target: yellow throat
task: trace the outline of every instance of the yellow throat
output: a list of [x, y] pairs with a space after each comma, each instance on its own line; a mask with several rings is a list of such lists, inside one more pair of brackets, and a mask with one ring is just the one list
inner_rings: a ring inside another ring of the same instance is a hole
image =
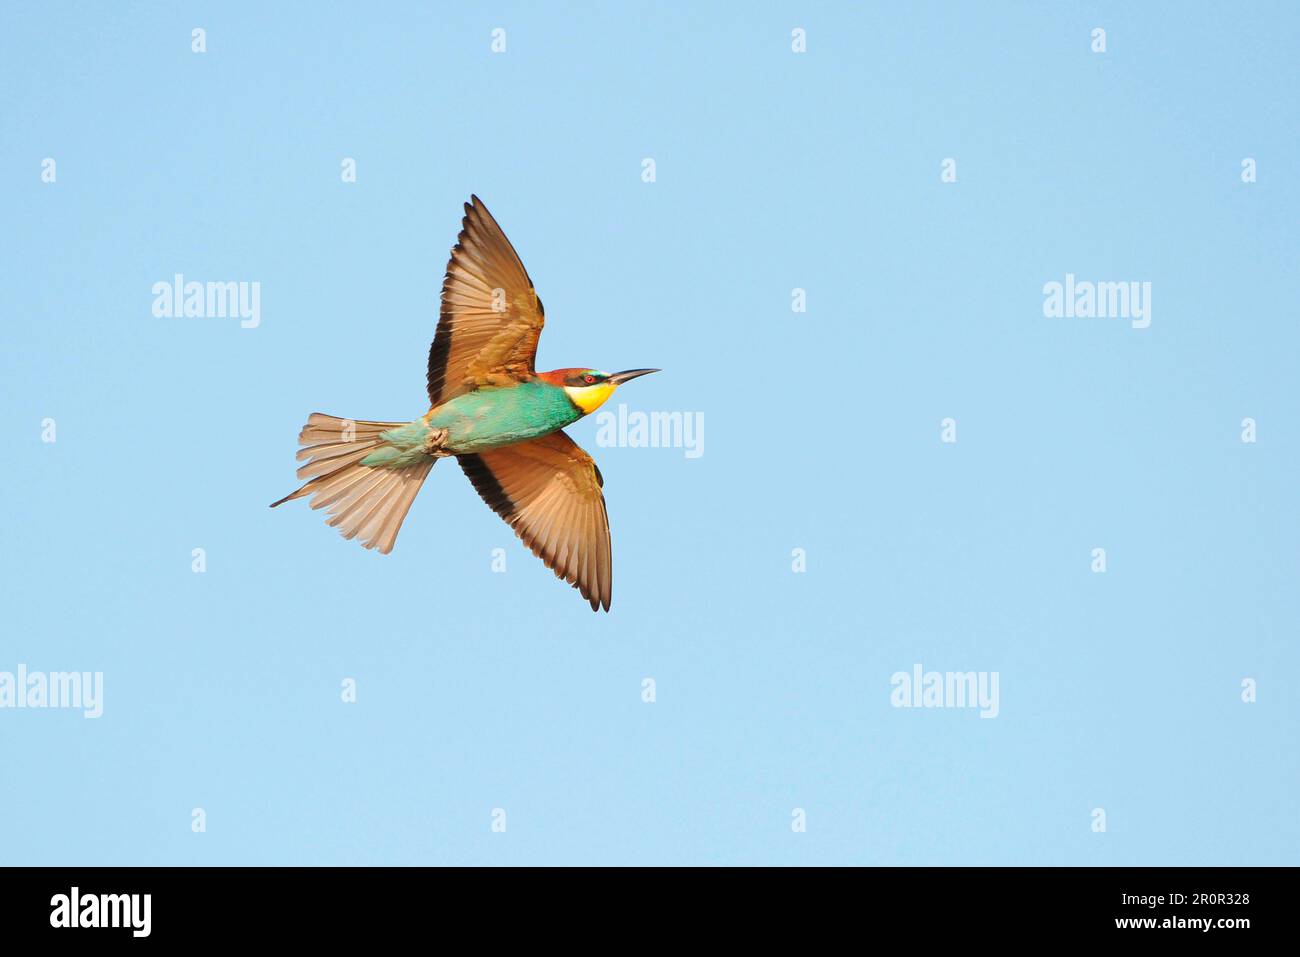
[[588, 386], [577, 387], [565, 386], [565, 390], [572, 402], [586, 415], [591, 413], [601, 406], [617, 388], [617, 383], [602, 382]]

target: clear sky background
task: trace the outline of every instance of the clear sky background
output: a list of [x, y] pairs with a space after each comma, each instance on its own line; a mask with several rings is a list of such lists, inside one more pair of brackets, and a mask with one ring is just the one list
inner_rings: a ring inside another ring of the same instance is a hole
[[[0, 423], [5, 451], [0, 669], [103, 671], [105, 713], [0, 709], [0, 864], [1300, 864], [1298, 451], [1298, 15], [1294, 4], [703, 4], [6, 4], [0, 14]], [[616, 555], [613, 613], [598, 615], [524, 550], [451, 461], [434, 468], [390, 557], [345, 542], [304, 504], [265, 507], [294, 487], [296, 434], [309, 411], [404, 421], [425, 412], [425, 363], [446, 256], [471, 191], [484, 198], [520, 252], [548, 308], [538, 367], [664, 368], [617, 394], [631, 409], [702, 413], [705, 450], [597, 447], [592, 419], [569, 429], [602, 467]], [[151, 286], [174, 276], [261, 282], [261, 324], [153, 317]], [[1070, 274], [1086, 280], [1152, 282], [1151, 323], [1043, 317], [1043, 284]], [[923, 668], [1000, 674], [1000, 714], [892, 708], [890, 676]], [[943, 418], [957, 420], [957, 443], [939, 441]], [[341, 182], [342, 158], [356, 158], [357, 183]], [[508, 572], [492, 573], [491, 550], [505, 547]], [[206, 549], [207, 572], [191, 572], [191, 549]], [[207, 53], [191, 52], [192, 28], [205, 28]], [[807, 53], [791, 52], [793, 28], [807, 30]], [[1243, 418], [1256, 419], [1258, 442], [1241, 442]]]

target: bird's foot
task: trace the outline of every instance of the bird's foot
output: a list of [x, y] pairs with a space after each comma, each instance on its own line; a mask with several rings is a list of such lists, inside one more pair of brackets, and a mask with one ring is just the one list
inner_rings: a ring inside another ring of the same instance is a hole
[[435, 457], [445, 457], [448, 453], [441, 451], [450, 432], [445, 428], [431, 428], [424, 440], [421, 450], [424, 454]]

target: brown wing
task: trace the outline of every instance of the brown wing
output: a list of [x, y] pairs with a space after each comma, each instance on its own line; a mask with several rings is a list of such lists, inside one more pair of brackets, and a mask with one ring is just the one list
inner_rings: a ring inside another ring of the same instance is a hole
[[463, 469], [486, 503], [511, 526], [519, 537], [557, 576], [576, 587], [594, 610], [610, 607], [612, 588], [612, 556], [606, 508], [601, 488], [604, 482], [592, 458], [561, 430], [542, 437], [482, 453], [458, 456]]
[[537, 344], [544, 321], [544, 311], [527, 272], [502, 230], [477, 195], [465, 207], [461, 233], [449, 259], [442, 290], [440, 320], [430, 351], [427, 377], [430, 400], [434, 406], [483, 384], [506, 384], [532, 375]]

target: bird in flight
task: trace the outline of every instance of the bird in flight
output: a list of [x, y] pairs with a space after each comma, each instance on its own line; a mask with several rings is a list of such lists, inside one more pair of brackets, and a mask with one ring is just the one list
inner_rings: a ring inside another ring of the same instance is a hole
[[592, 458], [561, 430], [601, 406], [620, 384], [657, 369], [636, 369], [611, 374], [588, 368], [565, 368], [539, 373], [533, 367], [545, 311], [525, 268], [505, 234], [479, 198], [470, 197], [442, 285], [440, 319], [429, 354], [427, 380], [430, 410], [412, 422], [363, 421], [312, 413], [299, 435], [298, 478], [309, 481], [271, 506], [307, 496], [313, 509], [324, 508], [343, 536], [388, 554], [419, 488], [437, 459], [454, 456], [481, 497], [558, 577], [576, 587], [594, 610], [610, 608], [612, 588], [611, 544], [601, 475]]

